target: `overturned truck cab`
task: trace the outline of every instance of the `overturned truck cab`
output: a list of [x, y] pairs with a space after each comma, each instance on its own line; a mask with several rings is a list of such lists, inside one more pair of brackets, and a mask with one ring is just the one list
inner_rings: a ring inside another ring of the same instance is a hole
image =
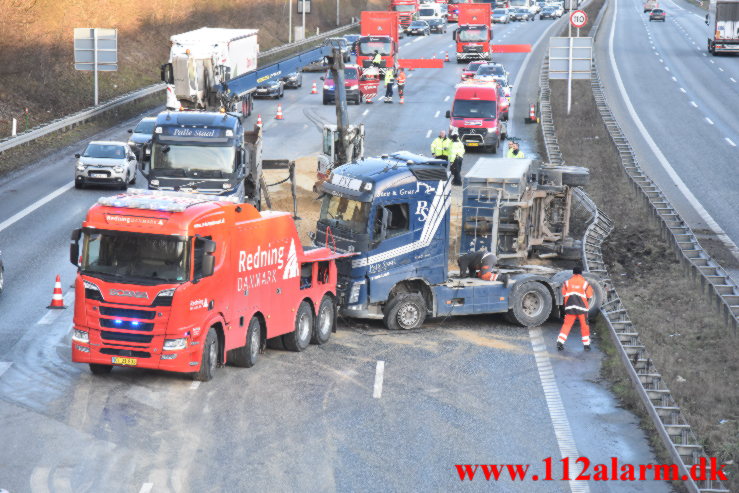
[[[494, 282], [468, 277], [449, 271], [452, 185], [446, 162], [406, 152], [399, 153], [364, 159], [336, 168], [320, 188], [323, 202], [315, 236], [315, 244], [353, 255], [337, 262], [338, 273], [337, 296], [342, 315], [355, 318], [383, 319], [389, 329], [411, 329], [421, 327], [426, 317], [493, 313], [505, 313], [510, 321], [526, 326], [538, 325], [557, 312], [562, 302], [560, 288], [572, 273], [556, 266], [501, 264]], [[596, 311], [604, 291], [596, 288], [591, 310]]]

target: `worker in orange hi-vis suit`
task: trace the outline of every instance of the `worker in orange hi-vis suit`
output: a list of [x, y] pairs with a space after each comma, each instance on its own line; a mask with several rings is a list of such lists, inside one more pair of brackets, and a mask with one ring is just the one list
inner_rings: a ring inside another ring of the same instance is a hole
[[573, 276], [563, 284], [562, 289], [565, 311], [564, 322], [557, 340], [557, 349], [560, 351], [564, 349], [564, 344], [574, 323], [576, 318], [580, 321], [582, 340], [585, 351], [590, 351], [590, 333], [587, 321], [589, 306], [588, 299], [593, 296], [593, 289], [582, 275], [582, 267], [577, 266], [573, 268]]

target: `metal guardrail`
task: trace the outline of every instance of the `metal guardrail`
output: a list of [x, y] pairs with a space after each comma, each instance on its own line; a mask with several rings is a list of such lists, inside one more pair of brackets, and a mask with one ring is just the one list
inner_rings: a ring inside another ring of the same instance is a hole
[[[640, 340], [638, 331], [631, 321], [627, 310], [609, 277], [600, 246], [614, 228], [613, 221], [605, 215], [582, 189], [576, 188], [574, 192], [574, 203], [580, 215], [584, 213], [591, 217], [582, 239], [584, 269], [600, 277], [606, 291], [606, 297], [602, 305], [600, 312], [607, 325], [620, 358], [661, 439], [678, 469], [678, 475], [691, 493], [730, 493], [720, 481], [705, 480], [696, 482], [690, 477], [689, 468], [707, 456], [652, 361], [650, 355]], [[551, 111], [548, 72], [548, 58], [544, 59], [540, 79], [540, 96], [542, 111], [542, 128], [547, 156], [552, 161], [563, 164], [563, 158], [558, 145]], [[595, 65], [593, 65], [593, 91], [599, 110], [615, 144], [628, 143], [622, 133], [617, 141], [613, 130], [621, 131], [607, 106]], [[619, 146], [619, 152], [622, 159], [633, 158], [632, 164], [637, 164], [632, 152], [625, 154]], [[599, 15], [592, 32], [593, 36], [603, 15]]]
[[[40, 125], [21, 133], [14, 137], [8, 137], [0, 140], [0, 154], [19, 145], [25, 144], [58, 131], [73, 127], [122, 105], [127, 104], [165, 89], [167, 85], [159, 83], [117, 97], [96, 107], [90, 107], [69, 116]], [[337, 35], [356, 27], [359, 23], [353, 23], [296, 42], [276, 47], [261, 53], [258, 58], [270, 56], [323, 39]]]

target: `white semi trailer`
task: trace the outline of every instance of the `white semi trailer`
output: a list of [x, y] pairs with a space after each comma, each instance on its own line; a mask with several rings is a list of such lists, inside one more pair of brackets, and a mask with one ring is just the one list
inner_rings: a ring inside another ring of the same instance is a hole
[[[214, 110], [218, 109], [217, 89], [219, 85], [248, 72], [256, 71], [259, 48], [256, 29], [203, 28], [171, 36], [171, 46], [169, 62], [161, 66], [162, 79], [167, 85], [167, 107], [175, 110], [180, 108]], [[246, 115], [251, 113], [253, 91], [239, 95], [241, 104], [239, 109]]]
[[707, 48], [709, 52], [714, 55], [721, 53], [739, 53], [739, 0], [711, 0], [709, 4], [709, 11], [706, 17], [706, 23], [708, 27], [707, 40]]

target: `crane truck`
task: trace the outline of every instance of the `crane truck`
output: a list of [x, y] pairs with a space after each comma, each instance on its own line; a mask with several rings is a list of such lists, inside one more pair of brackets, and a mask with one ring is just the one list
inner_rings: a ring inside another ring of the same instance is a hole
[[[323, 202], [313, 242], [353, 256], [337, 261], [339, 274], [337, 288], [339, 307], [344, 316], [362, 319], [383, 319], [388, 329], [411, 329], [420, 327], [427, 316], [438, 317], [475, 314], [501, 313], [514, 323], [527, 326], [540, 325], [562, 305], [561, 286], [572, 274], [571, 270], [552, 265], [524, 265], [529, 255], [571, 257], [582, 250], [568, 235], [571, 187], [587, 182], [587, 169], [564, 166], [549, 166], [527, 159], [482, 158], [465, 177], [463, 196], [461, 253], [480, 250], [484, 246], [502, 260], [496, 281], [487, 281], [449, 272], [452, 183], [445, 162], [405, 152], [360, 160], [338, 167], [320, 187]], [[597, 281], [589, 276], [595, 288], [590, 305], [591, 313], [597, 310], [605, 292]]]
[[326, 344], [335, 324], [336, 255], [325, 248], [302, 248], [292, 216], [283, 212], [261, 212], [236, 200], [197, 194], [140, 190], [100, 199], [89, 210], [81, 228], [71, 234], [70, 259], [77, 268], [71, 360], [88, 364], [93, 374], [109, 373], [114, 366], [155, 369], [192, 374], [196, 380], [209, 381], [219, 365], [228, 363], [241, 367], [252, 367], [268, 341], [278, 340], [288, 350], [303, 351], [312, 343]]
[[739, 53], [739, 0], [710, 0], [709, 7], [705, 22], [708, 27], [707, 40], [707, 46], [708, 52], [714, 55], [722, 53]]

